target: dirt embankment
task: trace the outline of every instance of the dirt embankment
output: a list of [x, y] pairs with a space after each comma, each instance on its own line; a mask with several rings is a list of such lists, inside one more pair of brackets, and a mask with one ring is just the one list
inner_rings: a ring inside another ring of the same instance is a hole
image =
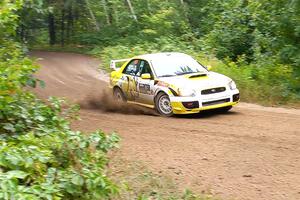
[[65, 97], [82, 105], [81, 116], [82, 120], [75, 123], [74, 127], [81, 130], [90, 131], [101, 128], [106, 131], [117, 131], [122, 138], [120, 155], [132, 160], [137, 159], [147, 164], [153, 171], [170, 175], [183, 188], [190, 188], [197, 192], [208, 191], [224, 199], [228, 199], [295, 200], [300, 198], [300, 111], [295, 109], [269, 108], [248, 104], [240, 104], [227, 114], [208, 113], [190, 116], [183, 116], [171, 118], [165, 118], [157, 116], [150, 110], [133, 107], [124, 108], [112, 104], [106, 89], [107, 75], [96, 70], [99, 61], [90, 57], [78, 54], [68, 53], [35, 52], [31, 55], [42, 59], [38, 61], [42, 66], [37, 76], [46, 81], [47, 88], [35, 90], [41, 97], [56, 96]]

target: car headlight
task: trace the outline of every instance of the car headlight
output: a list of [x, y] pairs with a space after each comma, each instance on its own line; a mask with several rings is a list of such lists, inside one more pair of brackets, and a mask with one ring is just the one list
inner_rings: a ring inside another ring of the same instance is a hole
[[187, 97], [194, 96], [196, 95], [196, 91], [192, 89], [188, 88], [179, 88], [178, 91], [179, 96]]
[[231, 80], [229, 83], [229, 86], [231, 90], [233, 90], [237, 89], [237, 87], [234, 81]]

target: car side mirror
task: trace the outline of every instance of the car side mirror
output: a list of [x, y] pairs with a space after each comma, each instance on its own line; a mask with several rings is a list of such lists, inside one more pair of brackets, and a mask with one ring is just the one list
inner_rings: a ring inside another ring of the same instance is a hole
[[150, 73], [145, 73], [141, 75], [141, 78], [144, 79], [151, 79], [151, 77]]

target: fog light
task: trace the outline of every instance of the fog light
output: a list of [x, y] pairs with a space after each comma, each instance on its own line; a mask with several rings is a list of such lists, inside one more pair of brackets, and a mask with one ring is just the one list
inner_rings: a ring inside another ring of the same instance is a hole
[[198, 101], [195, 101], [191, 102], [182, 102], [183, 106], [188, 109], [200, 108], [199, 107], [199, 102]]

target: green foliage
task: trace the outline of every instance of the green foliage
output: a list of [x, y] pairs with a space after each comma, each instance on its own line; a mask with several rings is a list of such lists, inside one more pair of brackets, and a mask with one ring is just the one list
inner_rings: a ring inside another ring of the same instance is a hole
[[15, 11], [21, 8], [22, 6], [22, 0], [17, 0], [13, 2], [9, 0], [4, 0], [0, 2], [0, 38], [11, 35], [15, 34], [15, 31], [19, 24], [15, 23], [18, 19], [18, 16]]
[[12, 59], [15, 64], [11, 66], [9, 62], [0, 62], [0, 85], [1, 89], [0, 102], [0, 184], [0, 199], [89, 199], [104, 198], [116, 193], [117, 189], [115, 185], [109, 181], [104, 172], [107, 161], [105, 154], [110, 149], [115, 147], [119, 139], [115, 134], [108, 136], [101, 131], [97, 131], [88, 135], [78, 132], [70, 131], [68, 119], [71, 119], [76, 108], [64, 109], [63, 101], [52, 97], [46, 104], [39, 100], [33, 95], [23, 90], [23, 86], [34, 81], [31, 75], [35, 68], [31, 66], [31, 62], [27, 59], [22, 60]]
[[213, 28], [204, 38], [204, 42], [215, 54], [218, 58], [223, 59], [227, 57], [231, 58], [232, 60], [236, 61], [238, 57], [244, 54], [247, 55], [247, 58], [251, 58], [252, 54], [251, 46], [253, 42], [253, 37], [251, 34], [253, 28], [249, 19], [251, 15], [247, 7], [243, 1], [230, 0], [232, 1], [227, 1], [222, 5], [224, 9], [219, 15], [216, 22], [214, 23]]
[[89, 199], [104, 198], [116, 193], [118, 188], [107, 178], [104, 171], [107, 161], [105, 154], [109, 150], [115, 147], [119, 139], [115, 134], [108, 136], [101, 131], [97, 131], [88, 135], [80, 132], [74, 132], [70, 130], [68, 119], [72, 118], [76, 107], [65, 109], [64, 101], [56, 98], [51, 98], [46, 105], [30, 93], [24, 92], [22, 88], [26, 83], [35, 81], [30, 75], [35, 68], [30, 66], [31, 62], [27, 59], [21, 60], [13, 59], [17, 70], [8, 62], [1, 62], [0, 75], [1, 94], [0, 99], [0, 182], [0, 199]]
[[243, 65], [243, 62], [240, 60], [236, 63], [229, 61], [225, 64], [218, 62], [213, 69], [214, 70], [221, 73], [233, 78], [236, 82], [240, 90], [242, 99], [249, 102], [258, 102], [262, 103], [266, 105], [280, 105], [290, 103], [295, 103], [299, 97], [295, 91], [296, 85], [292, 87], [296, 80], [291, 79], [292, 74], [292, 70], [293, 70], [291, 66], [273, 63], [269, 63], [265, 62], [263, 66], [255, 65]]
[[275, 57], [278, 63], [287, 64], [292, 65], [296, 71], [299, 64], [299, 57], [300, 53], [299, 46], [299, 24], [300, 3], [298, 0], [280, 1], [258, 1], [236, 0], [231, 0], [221, 3], [222, 10], [214, 16], [212, 28], [202, 39], [207, 48], [213, 51], [217, 57], [223, 59], [228, 57], [235, 61], [236, 61], [239, 56], [246, 55], [247, 61], [260, 61], [271, 56]]
[[[90, 199], [105, 198], [117, 193], [117, 187], [105, 176], [104, 169], [107, 162], [105, 154], [110, 148], [114, 147], [119, 138], [115, 135], [108, 136], [100, 131], [87, 135], [80, 132], [73, 132], [68, 129], [67, 121], [57, 115], [58, 109], [60, 105], [56, 103], [51, 105], [51, 109], [40, 102], [36, 102], [32, 105], [41, 104], [41, 108], [35, 108], [35, 112], [42, 112], [38, 116], [27, 118], [28, 123], [32, 124], [31, 130], [23, 131], [30, 128], [25, 126], [20, 128], [20, 122], [18, 126], [7, 123], [0, 123], [4, 130], [1, 131], [0, 165], [1, 167], [0, 180], [1, 184], [0, 199]], [[50, 118], [53, 125], [46, 124]], [[19, 100], [24, 103], [24, 99]], [[38, 123], [33, 123], [36, 121], [41, 121]]]
[[112, 183], [106, 175], [105, 169], [107, 162], [106, 153], [117, 145], [119, 138], [116, 134], [107, 135], [100, 131], [89, 134], [71, 131], [68, 121], [77, 117], [74, 113], [78, 110], [78, 106], [67, 107], [63, 100], [55, 98], [51, 98], [46, 102], [39, 100], [31, 93], [25, 90], [24, 87], [35, 87], [39, 83], [45, 85], [42, 81], [35, 79], [32, 74], [38, 69], [31, 60], [25, 57], [21, 45], [15, 41], [14, 34], [18, 17], [17, 13], [22, 6], [22, 0], [12, 3], [5, 1], [1, 3], [0, 21], [1, 25], [0, 50], [0, 199], [103, 199], [108, 198], [118, 192], [116, 185]]
[[[168, 1], [152, 0], [80, 0], [56, 1], [28, 0], [20, 13], [22, 19], [18, 28], [18, 32], [21, 39], [39, 43], [48, 42], [47, 28], [51, 32], [49, 27], [51, 15], [53, 19], [53, 28], [55, 44], [75, 43], [85, 45], [99, 45], [104, 46], [115, 45], [126, 42], [134, 43], [157, 42], [157, 38], [180, 38], [190, 42], [190, 46], [201, 47], [201, 50], [214, 55], [221, 60], [228, 58], [235, 61], [244, 54], [247, 62], [259, 62], [271, 56], [280, 64], [287, 64], [293, 66], [293, 76], [299, 76], [300, 52], [299, 48], [300, 0], [294, 0], [265, 0], [259, 1], [237, 0], [172, 0]], [[8, 10], [20, 7], [20, 0], [9, 4], [3, 11], [3, 18]], [[15, 22], [12, 27], [6, 28], [14, 31], [17, 26]], [[10, 15], [12, 20], [18, 15]], [[5, 0], [3, 4], [11, 1]], [[94, 26], [98, 24], [98, 29]]]

